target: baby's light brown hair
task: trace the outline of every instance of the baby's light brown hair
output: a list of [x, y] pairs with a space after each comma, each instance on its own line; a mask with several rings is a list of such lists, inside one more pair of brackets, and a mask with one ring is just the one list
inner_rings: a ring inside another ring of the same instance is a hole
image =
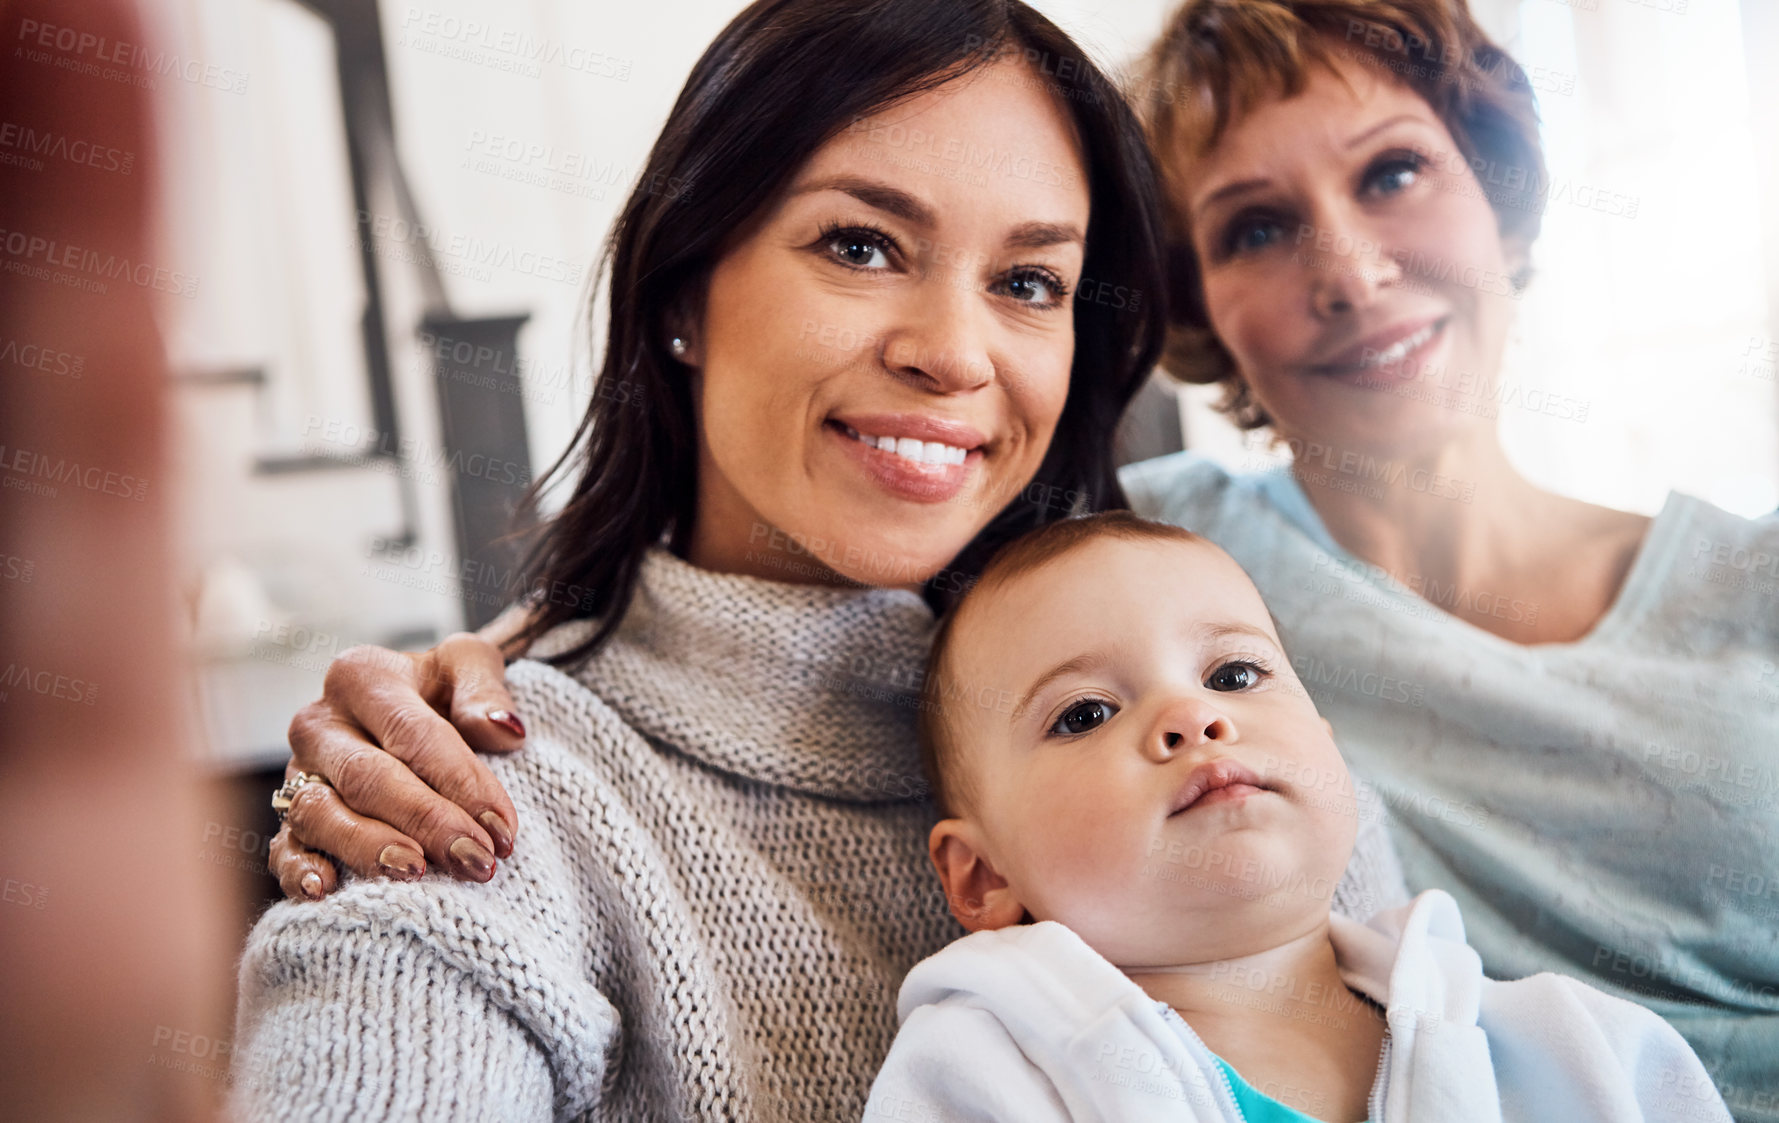
[[918, 729], [923, 771], [942, 818], [956, 817], [971, 805], [974, 792], [968, 772], [963, 766], [961, 747], [956, 742], [954, 717], [964, 707], [978, 705], [984, 685], [959, 681], [950, 665], [949, 653], [961, 618], [969, 613], [971, 604], [1016, 579], [1095, 540], [1110, 538], [1126, 541], [1205, 543], [1204, 538], [1178, 526], [1144, 519], [1122, 509], [1055, 521], [1008, 543], [989, 560], [978, 580], [941, 622], [935, 636], [924, 677]]

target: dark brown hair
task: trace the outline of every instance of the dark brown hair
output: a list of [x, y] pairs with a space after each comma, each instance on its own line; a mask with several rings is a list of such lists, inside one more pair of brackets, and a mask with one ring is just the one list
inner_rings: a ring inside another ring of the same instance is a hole
[[960, 766], [947, 715], [959, 708], [981, 704], [968, 685], [957, 680], [946, 665], [957, 621], [971, 603], [985, 595], [984, 590], [1002, 586], [1093, 541], [1106, 538], [1128, 541], [1203, 543], [1207, 540], [1180, 526], [1144, 519], [1124, 509], [1055, 521], [1008, 544], [988, 561], [975, 585], [961, 597], [938, 627], [927, 664], [918, 721], [918, 732], [923, 772], [942, 817], [952, 817], [970, 803], [972, 790], [967, 774]]
[[1183, 202], [1192, 168], [1243, 114], [1266, 101], [1300, 94], [1312, 66], [1335, 67], [1342, 59], [1373, 65], [1422, 96], [1449, 131], [1496, 212], [1501, 235], [1530, 245], [1539, 231], [1546, 173], [1532, 88], [1523, 69], [1476, 24], [1463, 0], [1186, 0], [1141, 64], [1137, 98], [1161, 171], [1167, 238], [1170, 320], [1163, 366], [1183, 382], [1226, 385], [1222, 407], [1241, 428], [1259, 428], [1269, 421], [1211, 326]]
[[[758, 214], [821, 145], [859, 119], [1001, 59], [1027, 59], [1073, 120], [1083, 145], [1091, 205], [1083, 277], [1100, 285], [1125, 285], [1137, 300], [1074, 302], [1075, 351], [1066, 403], [1050, 447], [1027, 493], [1069, 497], [1087, 510], [1124, 505], [1111, 455], [1115, 423], [1159, 356], [1165, 325], [1159, 208], [1152, 164], [1141, 128], [1115, 86], [1056, 25], [1019, 0], [758, 0], [727, 25], [695, 65], [607, 242], [610, 315], [596, 391], [569, 450], [532, 489], [527, 508], [536, 512], [543, 489], [574, 471], [579, 476], [561, 511], [542, 525], [525, 569], [530, 588], [584, 590], [574, 598], [535, 597], [528, 627], [512, 642], [518, 649], [564, 621], [589, 615], [602, 621], [587, 642], [552, 659], [563, 664], [591, 656], [617, 626], [630, 602], [646, 552], [666, 535], [683, 547], [695, 513], [697, 442], [689, 370], [666, 349], [676, 318], [688, 315], [729, 238]], [[1022, 494], [1008, 503], [926, 592], [939, 610], [996, 546], [1069, 510]]]

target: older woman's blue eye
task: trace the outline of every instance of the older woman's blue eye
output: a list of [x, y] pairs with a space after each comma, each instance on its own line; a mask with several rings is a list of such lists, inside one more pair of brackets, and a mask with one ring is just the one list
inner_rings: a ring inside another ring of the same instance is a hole
[[1210, 689], [1223, 692], [1233, 692], [1250, 689], [1260, 684], [1266, 672], [1256, 664], [1236, 661], [1221, 665], [1213, 671], [1206, 681], [1206, 686]]
[[1225, 244], [1230, 252], [1238, 254], [1255, 252], [1282, 242], [1285, 236], [1285, 226], [1276, 220], [1266, 219], [1240, 222], [1231, 228]]
[[1377, 166], [1368, 178], [1367, 188], [1378, 194], [1393, 194], [1405, 190], [1417, 181], [1424, 162], [1418, 159], [1396, 159]]
[[1109, 704], [1095, 699], [1076, 704], [1063, 713], [1052, 727], [1050, 732], [1061, 735], [1076, 735], [1089, 732], [1103, 724], [1117, 711]]

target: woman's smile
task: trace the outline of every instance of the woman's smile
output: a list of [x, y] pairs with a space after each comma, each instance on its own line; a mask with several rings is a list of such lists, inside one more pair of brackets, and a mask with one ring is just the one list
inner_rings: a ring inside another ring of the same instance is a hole
[[[1448, 341], [1447, 330], [1451, 317], [1421, 315], [1402, 319], [1389, 326], [1368, 334], [1356, 342], [1339, 347], [1330, 354], [1323, 348], [1324, 358], [1313, 359], [1307, 368], [1311, 373], [1336, 378], [1359, 386], [1413, 381], [1429, 368], [1438, 369]], [[1353, 333], [1349, 331], [1341, 334], [1350, 337]]]
[[895, 497], [922, 503], [938, 503], [953, 499], [961, 492], [975, 466], [983, 460], [985, 440], [975, 430], [964, 424], [913, 414], [881, 414], [852, 417], [848, 422], [830, 418], [822, 424], [843, 455], [866, 479]]

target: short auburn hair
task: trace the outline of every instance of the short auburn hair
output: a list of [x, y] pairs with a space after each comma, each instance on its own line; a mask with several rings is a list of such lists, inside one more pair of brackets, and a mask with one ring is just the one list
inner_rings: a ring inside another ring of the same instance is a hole
[[917, 724], [922, 766], [930, 791], [942, 817], [953, 817], [971, 802], [974, 790], [961, 763], [948, 713], [956, 714], [961, 707], [980, 705], [980, 692], [957, 680], [947, 664], [957, 621], [989, 589], [1002, 586], [1095, 540], [1107, 538], [1129, 541], [1204, 543], [1209, 541], [1179, 526], [1144, 519], [1124, 509], [1057, 520], [1012, 541], [992, 556], [978, 579], [941, 620], [929, 654]]
[[1234, 121], [1265, 102], [1302, 93], [1312, 66], [1334, 69], [1342, 60], [1371, 64], [1424, 99], [1449, 131], [1497, 215], [1501, 236], [1531, 244], [1539, 231], [1547, 178], [1533, 90], [1524, 69], [1482, 31], [1463, 0], [1186, 0], [1138, 67], [1132, 98], [1140, 107], [1164, 184], [1170, 322], [1162, 364], [1174, 377], [1189, 383], [1226, 385], [1222, 408], [1241, 429], [1261, 428], [1269, 421], [1210, 324], [1183, 200], [1193, 164], [1212, 150]]

